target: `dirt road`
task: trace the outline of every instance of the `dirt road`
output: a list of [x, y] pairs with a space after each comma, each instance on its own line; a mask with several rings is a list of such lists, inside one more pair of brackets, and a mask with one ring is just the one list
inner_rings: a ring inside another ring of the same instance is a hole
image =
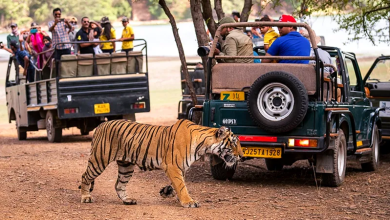
[[114, 189], [117, 173], [116, 164], [112, 164], [96, 181], [95, 188], [92, 194], [95, 200], [93, 204], [81, 204], [78, 188], [82, 174], [85, 170], [92, 136], [80, 136], [77, 129], [67, 130], [62, 143], [53, 144], [47, 142], [45, 132], [28, 132], [28, 141], [17, 141], [14, 125], [1, 124], [0, 136], [0, 212], [3, 219], [141, 219], [314, 219], [388, 219], [390, 212], [389, 204], [390, 178], [390, 155], [383, 155], [382, 166], [378, 172], [370, 173], [361, 172], [356, 164], [350, 162], [345, 184], [338, 188], [316, 187], [312, 170], [307, 162], [300, 162], [279, 172], [270, 172], [266, 170], [263, 160], [251, 160], [240, 164], [233, 181], [217, 181], [212, 178], [207, 162], [196, 162], [189, 172], [186, 180], [189, 191], [193, 198], [201, 202], [202, 207], [197, 209], [186, 209], [181, 207], [175, 198], [164, 199], [159, 196], [159, 189], [169, 183], [162, 171], [143, 172], [138, 169], [128, 187], [134, 198], [138, 199], [138, 206], [124, 206], [117, 197]]

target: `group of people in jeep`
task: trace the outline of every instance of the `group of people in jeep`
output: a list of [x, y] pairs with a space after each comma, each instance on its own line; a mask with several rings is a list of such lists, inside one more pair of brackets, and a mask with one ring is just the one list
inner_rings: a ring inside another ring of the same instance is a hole
[[[278, 28], [279, 35], [271, 26], [260, 26], [261, 33], [264, 33], [264, 36], [260, 36], [264, 39], [264, 48], [266, 52], [266, 56], [314, 56], [314, 52], [311, 46], [308, 31], [302, 27], [299, 33], [296, 27], [290, 27], [286, 26]], [[222, 51], [216, 48], [213, 55], [222, 56], [252, 56], [257, 54], [253, 52], [253, 44], [250, 36], [243, 34], [243, 32], [240, 28], [230, 27], [221, 29], [221, 36], [223, 37], [224, 41], [222, 45]], [[262, 59], [261, 63], [270, 63], [274, 62], [283, 63], [294, 63], [309, 64], [309, 60], [288, 60], [282, 59], [278, 60], [270, 59]], [[319, 59], [326, 64], [331, 64], [332, 62], [329, 53], [319, 48], [318, 49]], [[254, 59], [219, 59], [219, 62], [230, 62], [253, 63]], [[279, 20], [279, 22], [284, 22], [297, 23], [294, 17], [290, 15], [282, 15]], [[223, 18], [219, 21], [219, 25], [238, 22], [233, 17], [228, 16]], [[267, 16], [266, 16], [256, 21], [269, 22], [273, 21]], [[315, 44], [319, 44], [319, 37], [315, 36], [316, 41]]]

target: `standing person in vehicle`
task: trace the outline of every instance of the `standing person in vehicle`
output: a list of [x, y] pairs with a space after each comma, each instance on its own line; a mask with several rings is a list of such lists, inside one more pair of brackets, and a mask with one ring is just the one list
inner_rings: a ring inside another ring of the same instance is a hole
[[[272, 44], [279, 36], [279, 34], [277, 34], [271, 26], [260, 26], [261, 35], [262, 33], [264, 36], [264, 50], [267, 52], [269, 48]], [[268, 16], [264, 16], [264, 17], [260, 19], [260, 21], [267, 22], [271, 22], [270, 18]]]
[[239, 21], [240, 19], [240, 13], [237, 11], [232, 11], [232, 17], [235, 21], [236, 22], [241, 22]]
[[[89, 19], [88, 17], [84, 17], [81, 19], [82, 27], [76, 34], [76, 40], [79, 41], [90, 41], [90, 31], [94, 31], [93, 30], [89, 28]], [[97, 46], [98, 44], [99, 43], [95, 43], [91, 42], [92, 43], [83, 43], [79, 44], [79, 48], [80, 54], [94, 54], [94, 46]]]
[[19, 42], [19, 36], [18, 25], [15, 23], [13, 23], [10, 25], [11, 29], [11, 35], [10, 33], [7, 37], [7, 48], [10, 48], [10, 45], [11, 41]]
[[[279, 25], [278, 29], [281, 36], [274, 41], [272, 45], [267, 52], [265, 56], [310, 56], [310, 45], [309, 41], [305, 38], [297, 31], [297, 27], [287, 27], [289, 26], [281, 27]], [[310, 60], [278, 60], [279, 63], [295, 63], [308, 64]], [[296, 23], [295, 18], [289, 15], [282, 15], [279, 21], [282, 22], [287, 22]], [[270, 63], [274, 61], [271, 59], [263, 59], [261, 63]]]
[[44, 67], [46, 63], [49, 62], [48, 66], [50, 67], [50, 60], [49, 60], [52, 55], [54, 51], [50, 49], [52, 49], [52, 41], [50, 37], [49, 36], [45, 36], [43, 40], [45, 45], [42, 50], [43, 50], [44, 54], [43, 52], [43, 65]]
[[[90, 30], [89, 39], [91, 41], [100, 41], [99, 39], [101, 35], [102, 31], [100, 24], [94, 21], [90, 21], [90, 25], [89, 26]], [[94, 53], [97, 54], [103, 53], [99, 45], [97, 44], [98, 45], [94, 46]]]
[[72, 27], [67, 19], [62, 19], [61, 16], [61, 9], [56, 7], [53, 11], [54, 20], [49, 22], [48, 24], [49, 30], [52, 34], [52, 43], [57, 46], [56, 47], [56, 51], [55, 58], [56, 60], [60, 60], [61, 56], [67, 54], [71, 54], [71, 44], [63, 44], [57, 45], [55, 44], [66, 42], [70, 42], [69, 36], [68, 32]]
[[122, 32], [122, 37], [121, 35], [120, 41], [122, 41], [122, 52], [126, 52], [133, 51], [133, 47], [134, 33], [133, 29], [128, 25], [129, 23], [129, 19], [126, 17], [125, 16], [122, 20], [122, 24], [124, 28]]
[[[102, 17], [101, 22], [101, 24], [103, 28], [103, 32], [101, 36], [100, 35], [100, 40], [103, 41], [115, 40], [116, 38], [116, 34], [115, 30], [112, 26], [110, 22], [108, 17]], [[104, 54], [105, 53], [111, 53], [115, 52], [115, 42], [109, 42], [105, 43], [101, 43], [101, 48]]]
[[31, 65], [30, 61], [31, 57], [26, 51], [22, 50], [22, 47], [20, 43], [23, 41], [21, 38], [19, 41], [20, 42], [19, 44], [15, 41], [11, 41], [10, 44], [10, 49], [4, 48], [2, 48], [9, 52], [14, 54], [20, 66], [24, 68], [23, 76], [27, 76], [27, 80], [31, 83], [32, 82], [34, 82], [34, 78], [35, 68]]
[[[330, 54], [326, 51], [320, 48], [317, 48], [318, 56], [319, 54], [319, 59], [325, 64], [332, 64], [332, 60]], [[303, 28], [300, 31], [301, 35], [310, 41], [310, 38], [307, 30]], [[315, 45], [317, 45], [320, 43], [321, 39], [321, 38], [317, 36], [314, 30], [313, 31], [313, 32], [315, 40]], [[333, 68], [329, 67], [324, 67], [324, 71], [328, 73], [331, 73], [333, 70]], [[311, 56], [315, 56], [315, 54], [313, 49], [311, 46], [310, 55]], [[309, 63], [312, 64], [316, 64], [315, 60], [310, 60]]]
[[[73, 28], [69, 29], [68, 33], [69, 37], [69, 39], [71, 42], [75, 42], [76, 40], [75, 35], [76, 37], [77, 29], [77, 19], [76, 17], [72, 17], [69, 22], [72, 27]], [[72, 44], [72, 45], [74, 52], [77, 52], [78, 51], [77, 44]]]
[[[38, 23], [33, 22], [31, 25], [30, 34], [27, 39], [27, 41], [30, 45], [31, 43], [31, 47], [35, 52], [36, 54], [41, 53], [43, 50], [44, 44], [43, 39], [46, 33], [47, 32], [42, 32], [37, 24]], [[42, 63], [43, 59], [42, 58], [41, 59], [42, 55], [37, 55], [36, 58], [37, 63], [37, 67], [40, 68], [42, 67]]]
[[[221, 35], [225, 39], [222, 45], [222, 51], [216, 48], [214, 54], [221, 56], [253, 56], [253, 44], [250, 38], [240, 30], [236, 28], [230, 27], [221, 29]], [[254, 63], [253, 59], [222, 59], [217, 62], [234, 63], [232, 62], [247, 63]], [[219, 21], [219, 25], [231, 23], [236, 23], [232, 17], [224, 17]]]

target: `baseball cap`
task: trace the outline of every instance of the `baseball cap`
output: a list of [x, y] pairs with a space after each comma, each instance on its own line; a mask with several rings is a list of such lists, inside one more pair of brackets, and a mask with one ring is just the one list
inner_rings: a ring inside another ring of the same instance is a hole
[[11, 23], [10, 27], [17, 27], [19, 26], [15, 23]]
[[228, 17], [228, 16], [223, 18], [219, 21], [219, 25], [230, 23], [236, 23], [236, 22], [232, 17]]
[[106, 16], [105, 16], [101, 18], [101, 24], [103, 24], [110, 23], [109, 18]]
[[38, 26], [38, 24], [34, 22], [32, 23], [31, 24], [31, 28], [37, 28]]
[[126, 17], [123, 17], [122, 20], [122, 22], [128, 22], [130, 20]]
[[279, 22], [287, 22], [296, 23], [296, 21], [294, 17], [290, 15], [282, 15], [279, 20]]

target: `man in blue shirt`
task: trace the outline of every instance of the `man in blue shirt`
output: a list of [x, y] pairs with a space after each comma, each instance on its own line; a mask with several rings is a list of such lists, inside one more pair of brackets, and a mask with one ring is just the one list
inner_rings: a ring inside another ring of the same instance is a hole
[[18, 48], [18, 45], [16, 41], [11, 41], [11, 44], [10, 42], [11, 49], [15, 55], [15, 57], [20, 65], [24, 68], [24, 70], [23, 75], [27, 77], [27, 79], [30, 83], [33, 82], [34, 82], [34, 75], [35, 69], [31, 63], [30, 62], [31, 57], [30, 56], [27, 52]]
[[[281, 37], [277, 38], [273, 43], [267, 52], [265, 56], [310, 56], [310, 42], [305, 38], [298, 32], [296, 27], [278, 27], [279, 33]], [[292, 16], [288, 15], [282, 15], [279, 21], [282, 22], [287, 22], [296, 23], [296, 20]], [[278, 63], [297, 63], [308, 64], [310, 60], [279, 60]], [[263, 59], [262, 62], [265, 63], [270, 63], [274, 61], [271, 59]]]

